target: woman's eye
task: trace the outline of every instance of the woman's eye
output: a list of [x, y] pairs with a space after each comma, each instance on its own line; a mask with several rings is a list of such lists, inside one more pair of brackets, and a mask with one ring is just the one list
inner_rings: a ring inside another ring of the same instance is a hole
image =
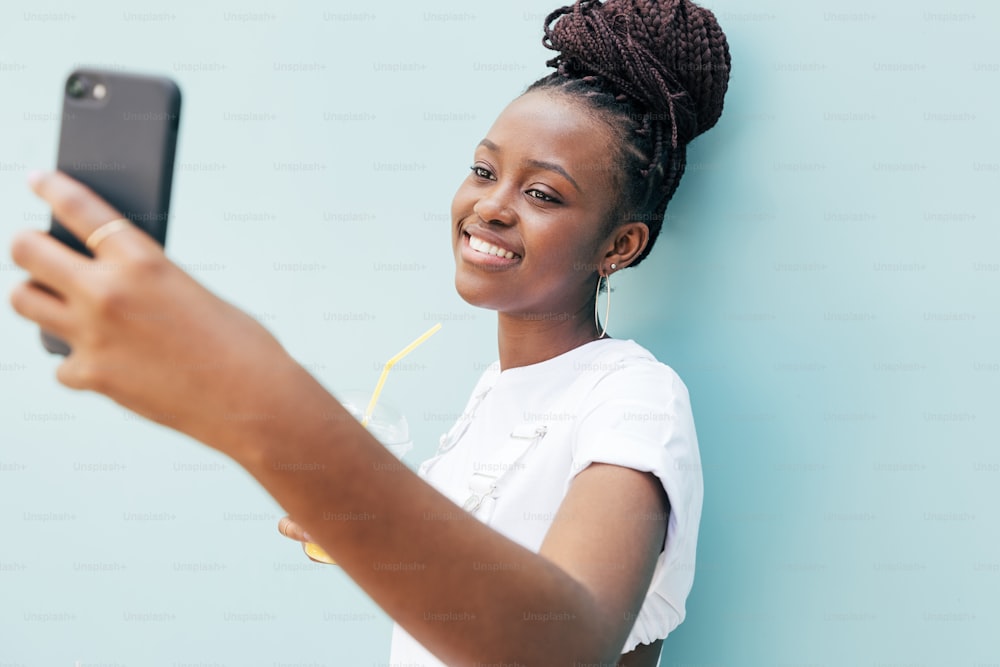
[[[539, 190], [535, 189], [528, 190], [529, 196], [533, 197], [542, 201], [551, 202], [555, 202], [559, 201]], [[535, 194], [530, 194], [531, 193], [537, 193]]]
[[483, 167], [476, 165], [472, 165], [470, 168], [473, 173], [477, 176], [483, 178], [490, 178], [491, 174], [489, 170]]
[[[560, 203], [558, 199], [550, 196], [538, 189], [530, 189], [525, 192], [531, 197], [547, 203]], [[470, 169], [474, 175], [478, 178], [490, 180], [495, 180], [495, 178], [490, 170], [479, 165], [470, 165]]]

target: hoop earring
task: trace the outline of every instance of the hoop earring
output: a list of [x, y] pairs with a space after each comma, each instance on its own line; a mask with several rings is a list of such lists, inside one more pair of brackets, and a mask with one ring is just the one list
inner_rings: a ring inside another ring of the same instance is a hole
[[[603, 276], [599, 275], [597, 283], [597, 288], [595, 296], [595, 326], [601, 330], [599, 338], [605, 338], [610, 309], [610, 296], [609, 276]], [[608, 292], [604, 320], [604, 324], [602, 327], [598, 314], [599, 311], [598, 306], [600, 289], [602, 277]], [[616, 269], [616, 264], [611, 264], [611, 269]]]

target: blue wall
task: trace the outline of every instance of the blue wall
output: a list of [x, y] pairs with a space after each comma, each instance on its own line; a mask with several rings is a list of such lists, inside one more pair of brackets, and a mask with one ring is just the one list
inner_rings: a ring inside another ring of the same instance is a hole
[[[995, 409], [1000, 387], [997, 310], [1000, 264], [995, 198], [1000, 172], [997, 119], [1000, 58], [991, 47], [1000, 13], [991, 3], [747, 3], [712, 2], [730, 41], [735, 69], [720, 125], [690, 145], [688, 168], [655, 251], [644, 266], [616, 277], [610, 334], [639, 340], [677, 370], [690, 389], [701, 448], [706, 492], [696, 579], [685, 622], [666, 640], [663, 665], [682, 666], [996, 665], [1000, 651], [986, 636], [998, 624], [1000, 467]], [[428, 457], [495, 349], [494, 314], [469, 308], [454, 294], [448, 226], [450, 201], [478, 141], [506, 103], [545, 71], [540, 35], [545, 2], [461, 3], [457, 1], [352, 9], [305, 1], [287, 9], [256, 3], [177, 3], [144, 9], [123, 2], [48, 3], [0, 9], [0, 247], [20, 228], [47, 226], [48, 211], [23, 183], [27, 169], [53, 166], [62, 78], [78, 63], [169, 73], [186, 95], [167, 253], [209, 288], [259, 318], [331, 391], [372, 388], [382, 361], [438, 320], [445, 328], [390, 376], [384, 397], [408, 413], [417, 443], [408, 463]], [[41, 351], [36, 328], [6, 307], [0, 318], [0, 665], [378, 665], [387, 661], [390, 620], [339, 570], [310, 563], [275, 531], [282, 510], [241, 469], [196, 442], [132, 416], [101, 396], [68, 391], [53, 378], [58, 360]], [[3, 250], [0, 289], [6, 295], [23, 274]]]

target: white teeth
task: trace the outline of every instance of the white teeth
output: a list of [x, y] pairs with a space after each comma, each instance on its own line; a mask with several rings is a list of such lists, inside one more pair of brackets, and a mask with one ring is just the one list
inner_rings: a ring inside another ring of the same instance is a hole
[[511, 259], [516, 255], [513, 252], [490, 243], [476, 237], [470, 234], [469, 245], [475, 250], [483, 253]]

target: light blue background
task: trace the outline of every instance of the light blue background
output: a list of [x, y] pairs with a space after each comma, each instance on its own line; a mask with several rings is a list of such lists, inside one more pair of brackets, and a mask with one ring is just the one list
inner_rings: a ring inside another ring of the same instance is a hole
[[[723, 119], [690, 147], [688, 168], [655, 251], [646, 265], [616, 277], [610, 332], [643, 343], [679, 372], [690, 390], [703, 460], [706, 493], [695, 584], [685, 622], [666, 640], [663, 665], [682, 666], [986, 665], [1000, 662], [994, 631], [1000, 621], [1000, 455], [998, 445], [1000, 248], [995, 199], [1000, 172], [997, 118], [1000, 58], [992, 44], [1000, 18], [995, 3], [712, 1], [733, 50], [733, 74]], [[503, 3], [383, 3], [370, 9], [303, 1], [286, 8], [258, 3], [44, 3], [0, 9], [0, 288], [5, 296], [24, 275], [6, 250], [16, 229], [47, 226], [48, 211], [24, 184], [27, 169], [54, 166], [61, 82], [77, 63], [170, 74], [185, 96], [167, 253], [211, 289], [256, 316], [331, 390], [373, 387], [382, 361], [438, 320], [445, 328], [390, 376], [384, 399], [405, 408], [417, 443], [410, 464], [429, 456], [486, 362], [496, 358], [494, 315], [469, 308], [453, 291], [447, 211], [476, 144], [505, 104], [545, 70], [540, 22], [554, 4], [509, 0]], [[244, 472], [203, 445], [130, 415], [102, 396], [67, 390], [53, 378], [58, 359], [42, 351], [35, 326], [0, 307], [0, 666], [380, 665], [387, 661], [390, 621], [338, 568], [314, 565], [275, 531], [281, 508]], [[323, 169], [293, 172], [278, 163], [316, 163]], [[315, 263], [315, 269], [280, 270], [289, 263]]]

